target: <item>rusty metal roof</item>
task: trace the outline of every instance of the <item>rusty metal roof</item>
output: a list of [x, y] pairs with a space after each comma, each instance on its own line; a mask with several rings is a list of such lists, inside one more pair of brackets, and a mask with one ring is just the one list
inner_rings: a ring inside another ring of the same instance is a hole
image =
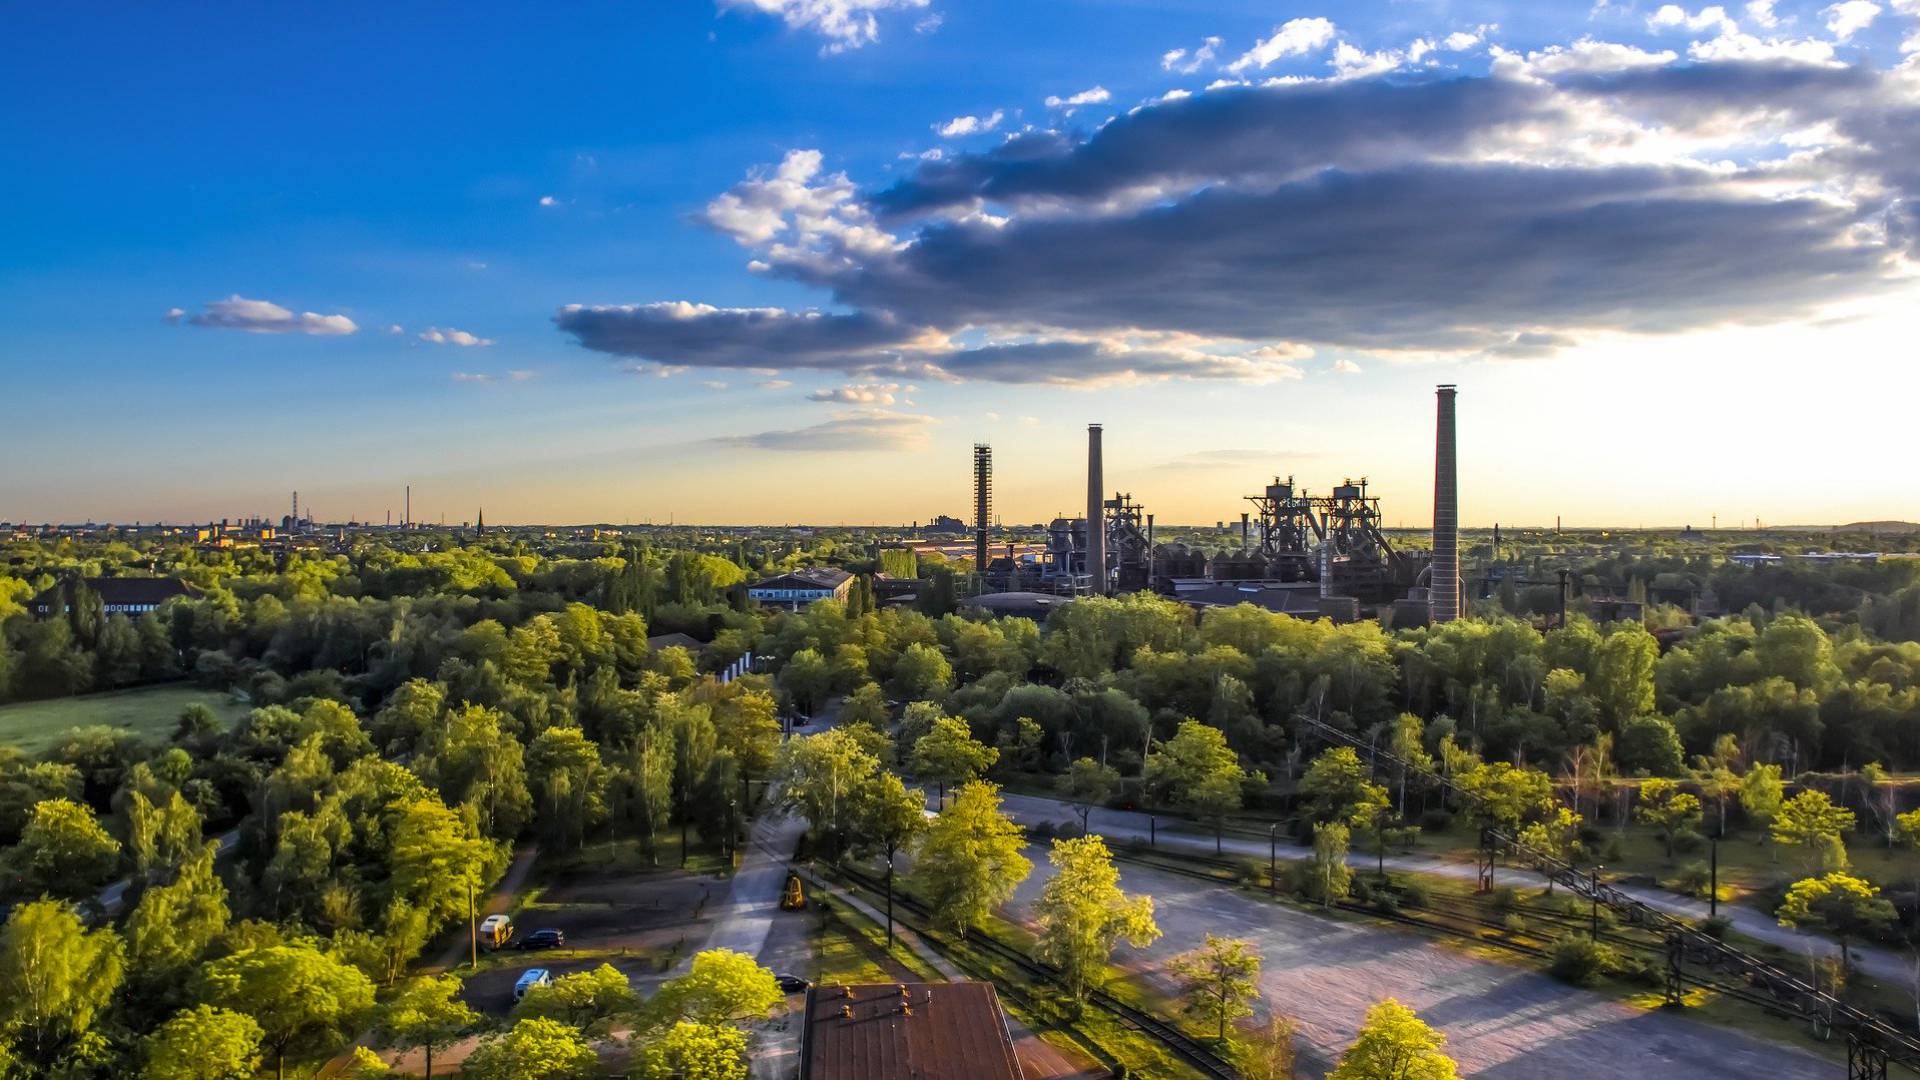
[[1023, 1080], [1010, 1035], [992, 984], [981, 982], [901, 983], [816, 986], [808, 991], [800, 1080]]

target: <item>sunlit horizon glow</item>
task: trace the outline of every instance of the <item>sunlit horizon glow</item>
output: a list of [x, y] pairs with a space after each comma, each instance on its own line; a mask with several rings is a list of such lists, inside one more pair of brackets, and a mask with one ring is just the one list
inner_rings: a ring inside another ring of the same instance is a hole
[[9, 388], [9, 466], [0, 475], [0, 521], [189, 521], [284, 513], [292, 490], [325, 521], [398, 519], [407, 483], [418, 521], [513, 523], [900, 524], [966, 511], [971, 444], [994, 444], [999, 518], [1039, 523], [1084, 503], [1085, 424], [1106, 425], [1106, 477], [1171, 525], [1236, 521], [1248, 495], [1277, 474], [1316, 490], [1366, 476], [1389, 524], [1420, 528], [1431, 518], [1433, 384], [1459, 384], [1462, 519], [1468, 526], [1693, 527], [1920, 519], [1907, 413], [1920, 391], [1920, 0], [1850, 7], [1843, 21], [1815, 2], [1733, 10], [1574, 4], [1284, 5], [1226, 1], [1171, 12], [1063, 2], [1040, 16], [1013, 2], [853, 4], [761, 1], [539, 20], [484, 6], [452, 42], [431, 19], [385, 11], [344, 30], [311, 13], [268, 29], [201, 13], [131, 12], [104, 31], [69, 13], [36, 10], [0, 52], [0, 183], [15, 194], [0, 262], [0, 360]]

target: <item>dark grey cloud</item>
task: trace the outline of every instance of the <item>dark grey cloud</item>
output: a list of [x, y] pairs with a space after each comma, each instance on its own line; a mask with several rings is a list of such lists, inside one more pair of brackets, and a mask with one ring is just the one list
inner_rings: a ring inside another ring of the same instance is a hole
[[748, 449], [831, 453], [911, 450], [925, 445], [931, 428], [936, 422], [933, 417], [875, 409], [866, 409], [842, 413], [827, 421], [801, 428], [719, 437], [709, 441], [717, 445]]
[[869, 202], [882, 216], [897, 218], [983, 201], [1003, 203], [1036, 200], [1098, 201], [1139, 186], [1184, 187], [1224, 181], [1277, 180], [1328, 167], [1359, 169], [1454, 152], [1508, 125], [1546, 119], [1558, 111], [1547, 86], [1507, 79], [1453, 78], [1406, 83], [1378, 80], [1226, 88], [1147, 106], [1111, 121], [1082, 142], [1058, 131], [1023, 134], [988, 152], [923, 163], [912, 176], [870, 196]]
[[999, 323], [1089, 331], [1133, 327], [1255, 340], [1278, 338], [1368, 348], [1485, 349], [1531, 331], [1563, 333], [1583, 328], [1665, 331], [1749, 317], [1771, 317], [1873, 286], [1882, 273], [1884, 250], [1842, 242], [1854, 214], [1821, 199], [1747, 199], [1726, 193], [1708, 171], [1689, 168], [1537, 166], [1491, 163], [1411, 166], [1362, 174], [1329, 171], [1264, 192], [1212, 190], [1117, 216], [930, 225], [900, 256], [860, 268], [833, 282], [842, 301], [928, 325]]
[[719, 308], [696, 304], [668, 302], [639, 305], [613, 306], [568, 305], [555, 315], [555, 324], [590, 350], [671, 365], [730, 368], [806, 368], [852, 370], [872, 361], [873, 351], [906, 345], [922, 332], [880, 313], [825, 314], [766, 309]]

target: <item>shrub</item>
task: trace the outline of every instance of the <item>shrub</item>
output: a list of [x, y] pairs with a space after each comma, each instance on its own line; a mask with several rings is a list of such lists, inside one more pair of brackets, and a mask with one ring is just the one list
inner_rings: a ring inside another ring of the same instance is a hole
[[1510, 935], [1524, 934], [1527, 929], [1527, 923], [1524, 917], [1517, 913], [1507, 914], [1503, 921], [1503, 927], [1505, 932]]
[[1705, 934], [1717, 940], [1723, 939], [1726, 933], [1731, 927], [1731, 921], [1728, 917], [1716, 915], [1703, 921], [1700, 926], [1700, 930]]
[[1406, 907], [1423, 908], [1431, 905], [1431, 892], [1427, 885], [1417, 878], [1410, 878], [1403, 883], [1400, 890], [1400, 900]]
[[1621, 980], [1641, 986], [1652, 987], [1664, 986], [1665, 980], [1664, 964], [1652, 955], [1640, 953], [1617, 956], [1609, 966], [1611, 973]]
[[1513, 886], [1498, 886], [1491, 892], [1489, 900], [1490, 905], [1495, 912], [1503, 913], [1515, 911], [1520, 905], [1520, 899], [1519, 890]]
[[1594, 985], [1604, 973], [1615, 968], [1619, 961], [1615, 950], [1586, 936], [1571, 934], [1554, 941], [1549, 950], [1550, 960], [1549, 972], [1556, 977], [1573, 985], [1585, 987]]
[[1443, 809], [1430, 809], [1421, 814], [1419, 823], [1422, 830], [1429, 833], [1443, 832], [1450, 828], [1453, 822], [1453, 814]]
[[1675, 834], [1673, 840], [1673, 848], [1676, 853], [1689, 854], [1697, 852], [1706, 846], [1707, 840], [1699, 832], [1689, 829], [1684, 829]]
[[1684, 894], [1698, 898], [1706, 898], [1710, 889], [1712, 880], [1710, 869], [1707, 865], [1696, 861], [1685, 865], [1671, 881], [1671, 887]]

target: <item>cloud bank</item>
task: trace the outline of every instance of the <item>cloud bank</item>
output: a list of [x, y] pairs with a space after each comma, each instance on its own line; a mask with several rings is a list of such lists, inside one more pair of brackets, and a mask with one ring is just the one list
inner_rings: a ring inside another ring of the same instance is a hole
[[188, 324], [202, 328], [230, 329], [256, 333], [283, 333], [322, 336], [352, 335], [359, 327], [344, 314], [324, 315], [311, 312], [297, 313], [269, 301], [248, 299], [235, 293], [227, 299], [207, 303], [201, 312], [189, 315], [179, 308], [170, 309], [167, 315], [169, 321], [177, 322], [184, 318]]

